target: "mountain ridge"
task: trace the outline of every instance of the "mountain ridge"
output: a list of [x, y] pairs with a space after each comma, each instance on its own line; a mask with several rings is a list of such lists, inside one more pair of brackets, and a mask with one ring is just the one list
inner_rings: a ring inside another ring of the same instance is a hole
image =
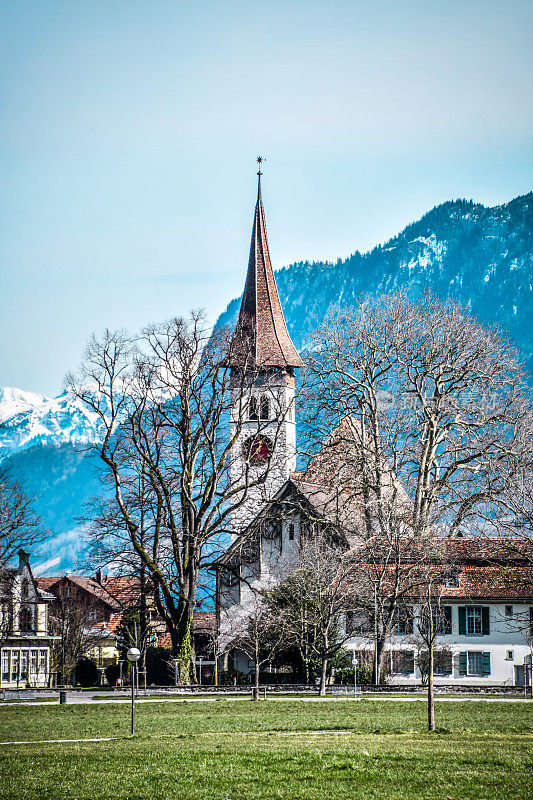
[[[438, 205], [385, 242], [364, 253], [355, 250], [349, 257], [335, 261], [295, 262], [276, 271], [277, 284], [289, 331], [297, 348], [303, 348], [309, 340], [312, 328], [322, 319], [332, 305], [354, 305], [366, 294], [377, 294], [405, 288], [412, 297], [432, 289], [438, 296], [453, 298], [465, 305], [485, 324], [496, 324], [516, 342], [529, 370], [533, 369], [533, 191], [502, 204], [488, 207], [470, 200], [451, 200]], [[217, 320], [216, 326], [232, 325], [238, 312], [240, 298], [234, 298]]]

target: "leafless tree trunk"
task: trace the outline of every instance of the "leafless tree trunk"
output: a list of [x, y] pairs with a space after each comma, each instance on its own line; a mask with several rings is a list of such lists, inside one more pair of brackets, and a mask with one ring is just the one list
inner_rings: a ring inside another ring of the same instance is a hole
[[234, 630], [235, 637], [232, 641], [232, 646], [244, 652], [254, 664], [255, 672], [252, 699], [257, 700], [259, 696], [260, 671], [264, 664], [270, 662], [278, 652], [285, 638], [285, 633], [280, 619], [272, 614], [265, 599], [261, 594], [257, 594], [247, 609], [246, 615], [235, 625]]
[[430, 732], [434, 731], [435, 727], [434, 702], [434, 643], [432, 639], [429, 646], [429, 658], [428, 681], [428, 688], [427, 692], [428, 704], [428, 731]]
[[59, 594], [50, 606], [50, 631], [52, 635], [60, 637], [53, 646], [52, 655], [57, 666], [60, 685], [66, 685], [69, 677], [79, 660], [85, 657], [94, 646], [98, 644], [98, 639], [91, 630], [92, 624], [90, 609], [74, 597]]

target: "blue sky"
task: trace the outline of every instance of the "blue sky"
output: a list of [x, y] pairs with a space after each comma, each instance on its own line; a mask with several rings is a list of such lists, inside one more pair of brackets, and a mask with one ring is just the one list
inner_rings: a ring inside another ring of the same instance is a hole
[[148, 322], [205, 306], [212, 320], [243, 287], [255, 193], [255, 155], [266, 156], [264, 194], [274, 266], [306, 259], [336, 259], [384, 240], [439, 202], [463, 196], [494, 206], [533, 188], [533, 5], [530, 1], [361, 2], [357, 1], [184, 2], [165, 0], [0, 1], [1, 248], [0, 333], [3, 344], [0, 383], [50, 394], [59, 392], [65, 371], [77, 365], [89, 334], [106, 326], [135, 329]]

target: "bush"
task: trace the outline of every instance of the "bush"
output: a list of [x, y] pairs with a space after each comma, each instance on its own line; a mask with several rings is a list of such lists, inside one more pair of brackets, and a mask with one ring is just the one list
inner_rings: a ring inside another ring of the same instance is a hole
[[236, 685], [246, 685], [249, 683], [248, 676], [242, 672], [238, 672], [234, 669], [229, 669], [231, 670], [221, 672], [219, 681], [220, 685], [225, 686], [231, 686], [235, 685], [235, 678], [237, 678], [237, 682]]
[[175, 677], [171, 654], [171, 650], [160, 647], [149, 647], [146, 651], [146, 669], [147, 673], [146, 678], [148, 685], [174, 685], [175, 681]]
[[118, 679], [120, 675], [120, 667], [117, 665], [110, 665], [105, 668], [105, 673], [107, 681], [110, 686], [115, 686]]
[[[371, 665], [365, 664], [357, 667], [357, 685], [366, 685], [372, 683], [372, 677], [373, 669]], [[354, 676], [353, 666], [348, 668], [338, 669], [335, 673], [335, 684], [349, 685], [353, 684]]]
[[98, 684], [99, 676], [99, 671], [94, 661], [86, 658], [79, 660], [75, 669], [75, 675], [76, 683], [79, 683], [83, 687], [94, 686]]

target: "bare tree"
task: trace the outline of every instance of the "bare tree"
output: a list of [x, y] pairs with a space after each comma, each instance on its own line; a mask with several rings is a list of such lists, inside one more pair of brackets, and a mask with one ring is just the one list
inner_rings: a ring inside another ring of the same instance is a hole
[[12, 478], [7, 470], [1, 468], [0, 473], [0, 645], [11, 634], [13, 623], [13, 599], [12, 595], [13, 579], [13, 572], [8, 565], [21, 549], [30, 549], [41, 543], [47, 538], [48, 534], [42, 523], [33, 510], [32, 501], [23, 490], [17, 481]]
[[253, 663], [254, 667], [254, 685], [252, 699], [257, 700], [259, 696], [260, 672], [265, 663], [271, 662], [279, 651], [285, 639], [285, 631], [281, 620], [278, 616], [273, 614], [264, 596], [257, 592], [253, 601], [247, 606], [246, 613], [236, 624], [234, 631], [236, 635], [232, 642], [232, 646], [244, 652]]
[[86, 656], [97, 643], [97, 639], [92, 627], [91, 609], [74, 596], [61, 592], [50, 606], [50, 620], [49, 624], [50, 632], [53, 636], [58, 637], [53, 646], [52, 655], [58, 671], [59, 683], [64, 686], [68, 681], [69, 677], [79, 661]]
[[[247, 500], [251, 487], [264, 487], [272, 467], [272, 457], [286, 409], [278, 408], [278, 395], [272, 391], [270, 419], [256, 419], [254, 441], [264, 443], [263, 434], [268, 431], [268, 458], [258, 466], [253, 442], [243, 460], [235, 447], [249, 411], [251, 388], [262, 369], [243, 353], [244, 342], [239, 341], [238, 370], [229, 333], [222, 331], [212, 335], [202, 314], [194, 313], [188, 322], [177, 318], [158, 326], [150, 326], [137, 336], [106, 332], [102, 340], [91, 339], [79, 375], [67, 378], [70, 389], [98, 416], [105, 434], [98, 448], [115, 500], [96, 521], [108, 536], [108, 546], [119, 534], [121, 559], [133, 552], [153, 582], [156, 607], [168, 626], [174, 656], [179, 659], [182, 682], [194, 680], [193, 612], [198, 600], [198, 582], [203, 569], [213, 561], [225, 544], [232, 516]], [[243, 469], [231, 469], [238, 457]]]
[[419, 596], [419, 613], [417, 621], [417, 637], [422, 646], [419, 650], [419, 656], [426, 661], [428, 721], [428, 731], [433, 732], [435, 728], [434, 697], [434, 680], [435, 654], [439, 635], [451, 632], [451, 619], [447, 616], [443, 603], [447, 571], [445, 564], [445, 558], [437, 558], [437, 552], [426, 553], [425, 563], [421, 564], [420, 568], [422, 575], [422, 590]]
[[296, 563], [280, 583], [271, 593], [271, 605], [273, 610], [283, 622], [284, 628], [287, 633], [285, 642], [296, 646], [305, 659], [309, 654], [320, 660], [319, 696], [325, 696], [328, 666], [329, 662], [352, 636], [352, 632], [346, 629], [345, 620], [347, 614], [353, 611], [359, 594], [359, 587], [356, 583], [351, 557], [340, 544], [321, 536], [316, 536], [302, 542]]
[[301, 396], [302, 412], [307, 422], [307, 454], [311, 460], [306, 475], [323, 489], [326, 484], [330, 495], [330, 517], [334, 512], [352, 547], [361, 554], [375, 611], [378, 658], [375, 680], [380, 673], [384, 640], [389, 633], [395, 607], [411, 582], [411, 590], [417, 582], [411, 551], [418, 540], [434, 531], [450, 537], [464, 530], [477, 534], [498, 528], [506, 491], [524, 460], [524, 422], [531, 410], [523, 375], [512, 346], [495, 331], [484, 328], [463, 308], [430, 296], [414, 303], [400, 293], [363, 302], [361, 306], [331, 315], [318, 330], [307, 361], [306, 391]]
[[13, 480], [4, 468], [0, 473], [0, 570], [7, 566], [20, 549], [30, 549], [45, 540], [48, 534], [41, 521], [33, 510], [32, 501], [23, 490], [17, 481]]

